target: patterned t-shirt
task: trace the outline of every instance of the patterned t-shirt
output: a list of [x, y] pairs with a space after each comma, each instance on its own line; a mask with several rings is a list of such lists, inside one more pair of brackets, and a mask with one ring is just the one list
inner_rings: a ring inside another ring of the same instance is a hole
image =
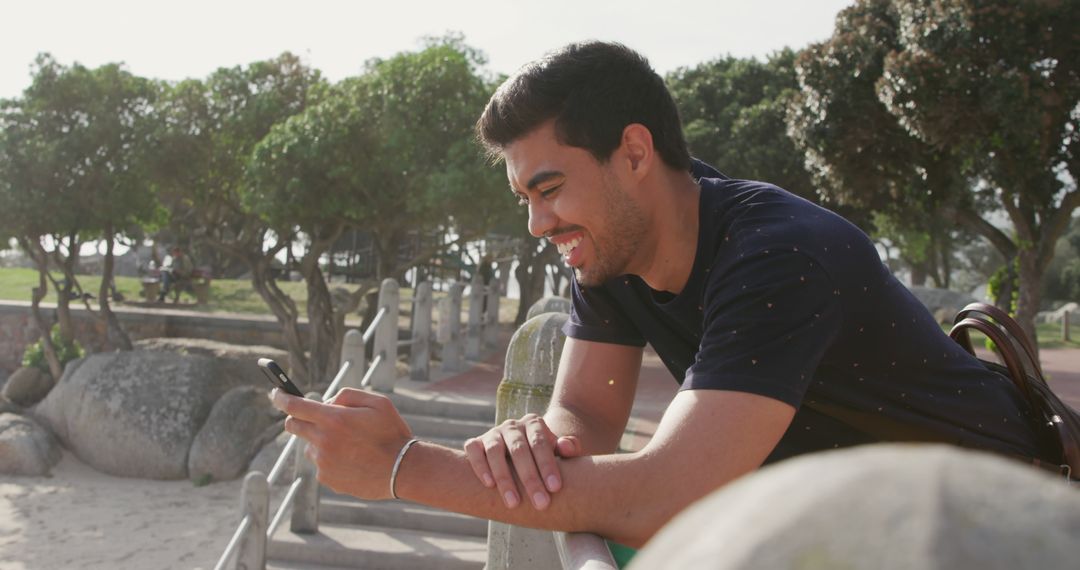
[[729, 179], [705, 164], [695, 161], [693, 174], [701, 186], [699, 238], [690, 278], [679, 295], [654, 291], [639, 276], [623, 275], [594, 288], [573, 287], [573, 308], [564, 332], [581, 340], [641, 346], [651, 344], [683, 389], [716, 389], [754, 393], [786, 402], [799, 411], [768, 462], [803, 453], [888, 439], [941, 441], [1025, 457], [1043, 457], [1020, 393], [1007, 379], [987, 370], [944, 333], [923, 305], [887, 270], [867, 235], [842, 217], [767, 183]]

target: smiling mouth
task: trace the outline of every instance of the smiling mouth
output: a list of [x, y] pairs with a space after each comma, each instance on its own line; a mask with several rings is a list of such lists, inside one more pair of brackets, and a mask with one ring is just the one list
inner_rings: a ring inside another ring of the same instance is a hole
[[577, 237], [577, 238], [561, 244], [557, 244], [557, 248], [560, 254], [565, 258], [569, 258], [574, 249], [581, 243], [582, 239], [581, 237]]

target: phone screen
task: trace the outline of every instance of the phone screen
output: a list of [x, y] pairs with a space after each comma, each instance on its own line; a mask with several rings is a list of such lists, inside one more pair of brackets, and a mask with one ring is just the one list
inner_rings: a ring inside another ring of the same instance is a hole
[[262, 358], [258, 360], [258, 364], [270, 381], [279, 388], [292, 395], [304, 398], [303, 394], [289, 378], [278, 364], [272, 360], [267, 358]]

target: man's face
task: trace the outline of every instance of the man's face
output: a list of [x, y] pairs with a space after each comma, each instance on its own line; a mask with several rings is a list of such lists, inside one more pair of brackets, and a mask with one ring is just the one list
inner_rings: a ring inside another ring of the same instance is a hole
[[609, 165], [599, 163], [587, 150], [560, 144], [555, 137], [553, 123], [549, 121], [532, 132], [507, 146], [503, 151], [511, 188], [529, 208], [529, 231], [535, 237], [545, 237], [558, 247], [565, 263], [572, 268], [581, 286], [595, 286], [621, 274], [632, 273], [636, 264], [634, 256], [643, 241], [647, 225], [643, 212], [623, 190], [622, 186]]

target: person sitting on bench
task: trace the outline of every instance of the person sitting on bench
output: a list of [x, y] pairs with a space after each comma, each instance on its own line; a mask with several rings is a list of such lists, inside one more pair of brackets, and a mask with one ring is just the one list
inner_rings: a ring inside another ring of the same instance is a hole
[[179, 299], [179, 292], [185, 289], [192, 290], [191, 283], [194, 271], [194, 264], [180, 246], [174, 246], [170, 251], [170, 259], [161, 273], [162, 288], [158, 298], [158, 302], [163, 302], [175, 285], [176, 288], [176, 299]]

